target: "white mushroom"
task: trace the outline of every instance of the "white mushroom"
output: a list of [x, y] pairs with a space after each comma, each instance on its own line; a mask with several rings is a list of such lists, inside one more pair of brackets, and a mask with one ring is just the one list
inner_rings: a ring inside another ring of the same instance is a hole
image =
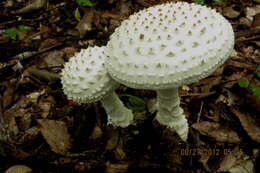
[[158, 112], [156, 118], [158, 122], [176, 131], [183, 140], [187, 140], [188, 130], [188, 124], [182, 109], [180, 107], [180, 100], [178, 94], [178, 87], [183, 85], [192, 83], [209, 75], [229, 57], [234, 45], [234, 35], [232, 27], [226, 19], [214, 10], [200, 5], [183, 2], [168, 3], [148, 8], [137, 13], [131, 16], [120, 25], [111, 36], [106, 49], [105, 53], [108, 57], [105, 64], [108, 71], [115, 80], [130, 87], [140, 89], [152, 89], [157, 91], [158, 97]]
[[63, 91], [67, 96], [70, 99], [80, 103], [88, 103], [95, 102], [100, 100], [104, 108], [108, 115], [108, 123], [116, 126], [125, 127], [129, 125], [133, 120], [133, 116], [132, 111], [126, 108], [120, 100], [114, 91], [119, 85], [118, 83], [111, 79], [106, 70], [104, 66], [104, 62], [105, 58], [104, 53], [104, 47], [89, 47], [91, 48], [81, 50], [80, 52], [73, 57], [66, 63], [62, 72], [61, 82], [63, 87]]

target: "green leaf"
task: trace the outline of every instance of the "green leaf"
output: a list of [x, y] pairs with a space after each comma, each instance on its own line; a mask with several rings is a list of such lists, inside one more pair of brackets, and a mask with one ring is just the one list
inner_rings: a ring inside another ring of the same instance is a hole
[[259, 64], [255, 72], [258, 78], [260, 79], [260, 66]]
[[119, 95], [123, 97], [128, 97], [128, 103], [127, 101], [126, 106], [130, 109], [134, 111], [132, 112], [140, 112], [145, 110], [146, 108], [146, 103], [143, 99], [132, 95], [126, 94], [121, 94], [123, 95]]
[[80, 13], [78, 8], [77, 7], [74, 13], [74, 17], [78, 20], [76, 21], [80, 21], [81, 17]]
[[249, 81], [246, 79], [239, 79], [238, 81], [238, 85], [242, 88], [248, 88], [249, 84]]
[[194, 2], [198, 4], [203, 5], [205, 4], [205, 0], [194, 0]]
[[251, 89], [254, 95], [259, 96], [260, 96], [260, 87], [256, 87]]
[[13, 28], [9, 28], [5, 30], [4, 29], [4, 34], [10, 37], [11, 39], [16, 40], [17, 33], [16, 32], [16, 28], [12, 27]]
[[88, 7], [92, 7], [93, 5], [91, 1], [89, 0], [76, 0], [76, 3], [80, 6]]
[[224, 1], [222, 0], [212, 0], [217, 3], [222, 3]]
[[19, 25], [18, 28], [18, 30], [23, 32], [28, 31], [32, 29], [32, 27], [24, 25]]

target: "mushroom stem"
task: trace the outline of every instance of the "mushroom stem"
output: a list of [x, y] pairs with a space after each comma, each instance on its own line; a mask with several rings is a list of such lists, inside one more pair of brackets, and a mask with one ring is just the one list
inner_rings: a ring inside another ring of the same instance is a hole
[[159, 123], [175, 130], [180, 137], [185, 141], [187, 140], [188, 134], [188, 125], [187, 120], [184, 115], [183, 110], [180, 106], [180, 99], [178, 93], [178, 88], [173, 88], [169, 89], [157, 90], [158, 104], [158, 111], [156, 117], [156, 119]]
[[102, 104], [107, 114], [108, 118], [108, 124], [112, 124], [114, 126], [126, 127], [132, 123], [133, 121], [133, 115], [132, 111], [126, 108], [123, 104], [121, 100], [120, 100], [115, 92], [112, 92], [104, 97], [101, 101]]

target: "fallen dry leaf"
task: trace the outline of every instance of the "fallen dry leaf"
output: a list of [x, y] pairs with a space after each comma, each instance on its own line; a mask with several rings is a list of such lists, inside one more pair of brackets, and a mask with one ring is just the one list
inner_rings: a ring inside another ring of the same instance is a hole
[[106, 166], [107, 166], [105, 172], [108, 173], [126, 173], [128, 169], [129, 166], [128, 163], [116, 164], [107, 163]]
[[124, 139], [120, 138], [119, 142], [115, 150], [114, 149], [115, 159], [118, 160], [124, 160], [126, 157], [126, 155], [123, 149], [123, 140]]
[[47, 117], [49, 114], [51, 110], [51, 108], [55, 102], [54, 97], [50, 95], [49, 95], [45, 97], [43, 96], [42, 98], [41, 96], [38, 102], [38, 105], [42, 111], [41, 116], [43, 118], [47, 118]]
[[252, 139], [259, 143], [260, 143], [260, 127], [259, 120], [254, 118], [250, 115], [249, 114], [245, 114], [241, 112], [233, 107], [230, 108], [230, 109], [232, 113], [233, 113], [238, 117], [240, 121], [242, 126], [244, 129]]
[[39, 129], [38, 128], [34, 126], [34, 127], [28, 129], [20, 136], [19, 137], [18, 141], [17, 139], [17, 144], [21, 144], [19, 145], [26, 143], [27, 143], [34, 140], [40, 133]]
[[38, 63], [38, 66], [41, 68], [49, 67], [53, 67], [62, 66], [65, 62], [63, 58], [64, 54], [64, 52], [62, 51], [61, 51], [56, 50], [52, 51], [46, 54], [48, 55], [44, 57], [41, 62]]
[[229, 6], [230, 7], [225, 7], [223, 10], [223, 15], [227, 17], [232, 19], [237, 18], [240, 14], [240, 12], [235, 10], [233, 7]]
[[203, 79], [198, 82], [198, 85], [203, 85], [201, 86], [200, 87], [201, 93], [206, 93], [210, 92], [211, 88], [217, 85], [221, 82], [221, 78], [223, 77], [211, 77]]
[[25, 165], [16, 165], [12, 166], [5, 171], [4, 173], [32, 173], [33, 172], [31, 168]]
[[197, 130], [203, 135], [209, 136], [215, 138], [216, 141], [221, 142], [234, 143], [238, 143], [240, 142], [240, 138], [238, 136], [236, 132], [229, 128], [221, 125], [218, 123], [205, 121], [201, 121], [201, 122], [196, 123], [192, 125], [193, 128]]
[[157, 106], [158, 108], [157, 103], [157, 99], [153, 98], [149, 99], [147, 101], [147, 106], [148, 112], [152, 114], [156, 112], [157, 110]]
[[239, 17], [239, 23], [240, 25], [244, 25], [248, 27], [250, 27], [251, 26], [253, 21], [245, 17], [241, 17], [240, 19]]
[[17, 10], [16, 13], [16, 14], [20, 14], [32, 12], [32, 11], [41, 9], [42, 8], [47, 4], [47, 0], [35, 0], [33, 1], [29, 4], [21, 9]]
[[70, 57], [71, 57], [78, 51], [73, 47], [66, 47], [61, 50], [62, 51], [63, 51], [65, 55], [65, 56], [67, 59], [66, 60]]
[[250, 7], [246, 7], [245, 12], [246, 10], [245, 14], [246, 12], [246, 15], [248, 18], [253, 17], [258, 14], [260, 13], [260, 5], [255, 5], [257, 6]]
[[9, 80], [11, 81], [6, 81], [8, 82], [4, 83], [5, 88], [6, 88], [3, 94], [2, 99], [3, 109], [8, 108], [10, 106], [11, 106], [13, 99], [14, 101], [14, 96], [16, 88], [16, 80]]
[[[260, 97], [255, 95], [249, 94], [247, 94], [246, 97], [246, 101], [248, 105], [251, 105], [249, 106], [253, 108], [260, 113]], [[258, 117], [260, 117], [259, 115]]]
[[[211, 155], [210, 154], [206, 154], [206, 152], [201, 152], [199, 153], [200, 155], [200, 159], [198, 160], [201, 164], [202, 163], [203, 166], [205, 170], [207, 170], [208, 172], [212, 172], [211, 171], [208, 165], [208, 162], [211, 157]], [[204, 150], [202, 149], [210, 151], [210, 148], [207, 148], [207, 149], [204, 147], [203, 147], [199, 149]]]
[[107, 137], [108, 135], [108, 140], [106, 144], [106, 150], [112, 150], [116, 148], [119, 142], [120, 138], [119, 133], [119, 129], [116, 129], [110, 126], [107, 131], [108, 132]]
[[71, 139], [69, 134], [68, 133], [67, 125], [62, 121], [54, 120], [42, 119], [38, 119], [37, 122], [38, 122], [40, 126], [40, 130], [47, 143], [49, 144], [52, 151], [59, 154], [66, 154], [71, 147]]
[[220, 164], [220, 166], [217, 172], [221, 172], [228, 171], [231, 173], [255, 173], [254, 168], [254, 164], [252, 160], [245, 154], [243, 152], [239, 147], [237, 147], [232, 150], [230, 150], [229, 154], [226, 155]]
[[252, 25], [254, 27], [260, 27], [260, 13], [258, 13], [258, 14], [254, 16], [254, 19]]
[[101, 128], [96, 124], [95, 125], [93, 129], [92, 133], [90, 137], [90, 139], [97, 141], [98, 140], [102, 137], [103, 133]]
[[84, 38], [84, 36], [87, 32], [92, 30], [92, 25], [94, 17], [94, 11], [90, 9], [84, 11], [84, 15], [77, 25], [76, 28], [79, 31], [81, 39], [83, 36]]

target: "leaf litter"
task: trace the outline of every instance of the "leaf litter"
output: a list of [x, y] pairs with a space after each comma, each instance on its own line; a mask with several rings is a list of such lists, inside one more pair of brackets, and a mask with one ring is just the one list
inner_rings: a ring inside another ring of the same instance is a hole
[[[110, 35], [119, 24], [131, 14], [139, 10], [165, 1], [144, 0], [132, 1], [119, 0], [93, 1], [92, 6], [88, 7], [81, 6], [73, 1], [54, 1], [36, 0], [28, 2], [23, 0], [15, 2], [4, 0], [4, 6], [0, 6], [0, 52], [0, 116], [0, 152], [3, 144], [7, 156], [13, 158], [8, 160], [0, 153], [0, 160], [6, 160], [5, 164], [0, 165], [0, 170], [6, 170], [19, 159], [23, 159], [26, 164], [39, 172], [50, 172], [50, 168], [57, 167], [62, 170], [66, 167], [73, 171], [90, 171], [101, 168], [103, 172], [130, 172], [134, 168], [161, 168], [170, 172], [219, 172], [223, 171], [236, 172], [259, 172], [255, 166], [259, 158], [259, 152], [256, 146], [260, 144], [259, 135], [259, 96], [254, 95], [252, 87], [259, 87], [259, 79], [254, 71], [260, 63], [259, 40], [259, 4], [258, 0], [250, 1], [233, 1], [210, 4], [228, 18], [234, 28], [236, 37], [236, 44], [235, 49], [230, 59], [210, 76], [194, 84], [184, 87], [180, 90], [181, 102], [189, 121], [191, 133], [188, 143], [190, 148], [206, 151], [212, 151], [214, 143], [230, 152], [223, 155], [217, 155], [201, 153], [194, 155], [183, 155], [176, 150], [183, 151], [183, 147], [177, 145], [179, 139], [161, 128], [154, 129], [151, 120], [156, 115], [156, 104], [155, 93], [150, 91], [137, 91], [127, 88], [117, 90], [121, 94], [126, 94], [130, 98], [123, 98], [125, 103], [134, 110], [138, 123], [125, 129], [111, 129], [106, 126], [106, 115], [101, 106], [97, 105], [98, 113], [92, 104], [78, 104], [66, 99], [62, 92], [59, 80], [59, 75], [64, 63], [80, 49], [96, 45], [105, 45]], [[36, 167], [30, 160], [25, 158], [32, 158], [36, 161], [43, 157], [46, 162], [43, 166]], [[15, 34], [6, 35], [1, 32], [9, 28], [16, 28]], [[244, 89], [238, 82], [242, 79], [247, 79], [249, 83]], [[19, 25], [29, 26], [30, 30], [19, 32]], [[80, 121], [79, 127], [75, 128], [77, 117]], [[246, 146], [242, 151], [238, 146]], [[75, 9], [78, 13], [75, 18]]]

